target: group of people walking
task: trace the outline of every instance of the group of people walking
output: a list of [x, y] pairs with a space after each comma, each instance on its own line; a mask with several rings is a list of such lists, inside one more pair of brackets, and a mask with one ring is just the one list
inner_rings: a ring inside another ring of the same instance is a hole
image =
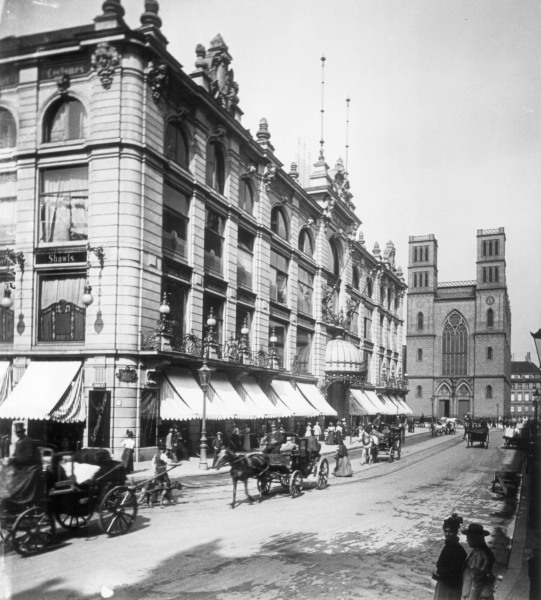
[[443, 522], [443, 530], [445, 541], [444, 545], [436, 565], [436, 570], [432, 576], [437, 582], [434, 596], [434, 600], [493, 600], [495, 578], [493, 574], [493, 568], [495, 561], [494, 555], [487, 545], [485, 538], [491, 534], [480, 524], [474, 522], [461, 531], [465, 536], [468, 546], [472, 549], [469, 555], [461, 544], [459, 537], [460, 528], [463, 522], [462, 518], [454, 514]]

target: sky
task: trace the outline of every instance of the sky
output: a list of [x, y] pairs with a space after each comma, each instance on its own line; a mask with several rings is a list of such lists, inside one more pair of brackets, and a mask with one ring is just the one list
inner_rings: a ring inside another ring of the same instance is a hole
[[[527, 352], [539, 363], [530, 333], [541, 328], [541, 5], [539, 0], [202, 0], [159, 0], [162, 32], [169, 41], [168, 49], [189, 73], [194, 70], [196, 44], [206, 45], [220, 32], [229, 49], [239, 93], [243, 125], [255, 135], [261, 118], [267, 119], [276, 155], [288, 170], [292, 161], [299, 162], [301, 170], [317, 160], [320, 144], [322, 98], [324, 110], [323, 134], [325, 159], [332, 168], [340, 156], [347, 164], [352, 193], [368, 249], [393, 241], [397, 250], [397, 264], [407, 271], [408, 236], [434, 234], [438, 242], [439, 282], [474, 280], [476, 275], [476, 230], [505, 227], [508, 288], [512, 313], [511, 349], [515, 360], [523, 360]], [[101, 11], [102, 0], [1, 0], [0, 37], [91, 22]], [[144, 0], [123, 0], [128, 25], [137, 28]], [[326, 58], [323, 76], [321, 56]]]

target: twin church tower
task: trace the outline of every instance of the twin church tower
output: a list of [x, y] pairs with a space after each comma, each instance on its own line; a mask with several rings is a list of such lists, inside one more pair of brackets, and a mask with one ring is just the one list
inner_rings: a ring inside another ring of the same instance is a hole
[[511, 314], [506, 277], [505, 246], [506, 240], [504, 228], [477, 230], [476, 280], [438, 283], [438, 244], [433, 234], [409, 237], [409, 251], [407, 319], [407, 371], [410, 392], [407, 399], [415, 414], [423, 413], [427, 416], [463, 418], [469, 411], [471, 416], [496, 418], [509, 413], [511, 386]]

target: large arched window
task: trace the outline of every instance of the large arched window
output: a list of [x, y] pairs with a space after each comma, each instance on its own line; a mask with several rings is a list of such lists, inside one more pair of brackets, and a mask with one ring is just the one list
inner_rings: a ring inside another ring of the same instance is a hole
[[178, 123], [174, 122], [168, 122], [166, 126], [164, 144], [164, 152], [167, 158], [173, 161], [177, 164], [188, 169], [189, 167], [189, 154], [187, 141], [184, 132]]
[[493, 309], [489, 308], [487, 311], [486, 316], [487, 327], [493, 327], [494, 325], [494, 313]]
[[44, 121], [44, 142], [54, 143], [71, 140], [82, 139], [86, 137], [86, 113], [81, 102], [73, 98], [66, 98], [68, 99], [58, 101], [51, 106], [46, 113]]
[[299, 235], [299, 240], [298, 247], [300, 251], [307, 255], [312, 257], [314, 252], [314, 246], [312, 237], [310, 232], [306, 229], [302, 229]]
[[288, 240], [288, 229], [286, 216], [280, 207], [274, 207], [271, 212], [271, 230], [283, 239]]
[[487, 346], [487, 360], [492, 360], [493, 358], [493, 348], [489, 346], [488, 348]]
[[423, 361], [423, 351], [420, 347], [417, 351], [417, 360], [419, 361]]
[[209, 142], [207, 149], [206, 178], [206, 184], [222, 194], [224, 193], [225, 185], [225, 163], [224, 154], [220, 145], [216, 142]]
[[492, 386], [488, 385], [486, 386], [485, 395], [486, 399], [492, 399], [493, 395], [493, 393]]
[[0, 149], [10, 148], [16, 146], [16, 123], [11, 113], [6, 108], [0, 108]]
[[254, 206], [254, 196], [253, 192], [252, 187], [249, 182], [245, 179], [241, 179], [240, 184], [239, 203], [239, 207], [243, 210], [250, 214], [253, 214]]
[[458, 376], [467, 374], [467, 331], [466, 324], [462, 316], [459, 313], [455, 312], [448, 317], [444, 326], [442, 340], [442, 370], [444, 376]]
[[422, 331], [424, 328], [424, 316], [422, 312], [419, 312], [417, 315], [417, 330]]

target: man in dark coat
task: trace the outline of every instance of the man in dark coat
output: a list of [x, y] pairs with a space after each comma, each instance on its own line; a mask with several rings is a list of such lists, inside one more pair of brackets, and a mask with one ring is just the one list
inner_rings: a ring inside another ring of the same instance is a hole
[[12, 455], [8, 460], [8, 465], [12, 467], [9, 480], [5, 482], [4, 488], [2, 492], [4, 498], [8, 498], [12, 501], [24, 504], [31, 502], [38, 496], [40, 490], [41, 458], [36, 442], [26, 435], [26, 431], [24, 423], [16, 423], [14, 429], [18, 438]]
[[41, 465], [41, 458], [36, 444], [31, 438], [26, 435], [26, 431], [24, 423], [16, 423], [14, 429], [18, 439], [15, 445], [13, 454], [9, 459], [9, 464], [14, 466], [19, 469], [25, 469], [29, 467]]
[[214, 454], [213, 464], [211, 468], [215, 468], [216, 463], [218, 459], [218, 455], [224, 446], [223, 434], [219, 431], [213, 439], [212, 443]]
[[278, 428], [276, 424], [272, 422], [271, 427], [271, 432], [267, 434], [267, 435], [264, 441], [264, 446], [263, 452], [268, 453], [279, 453], [280, 447], [284, 442], [284, 436]]

